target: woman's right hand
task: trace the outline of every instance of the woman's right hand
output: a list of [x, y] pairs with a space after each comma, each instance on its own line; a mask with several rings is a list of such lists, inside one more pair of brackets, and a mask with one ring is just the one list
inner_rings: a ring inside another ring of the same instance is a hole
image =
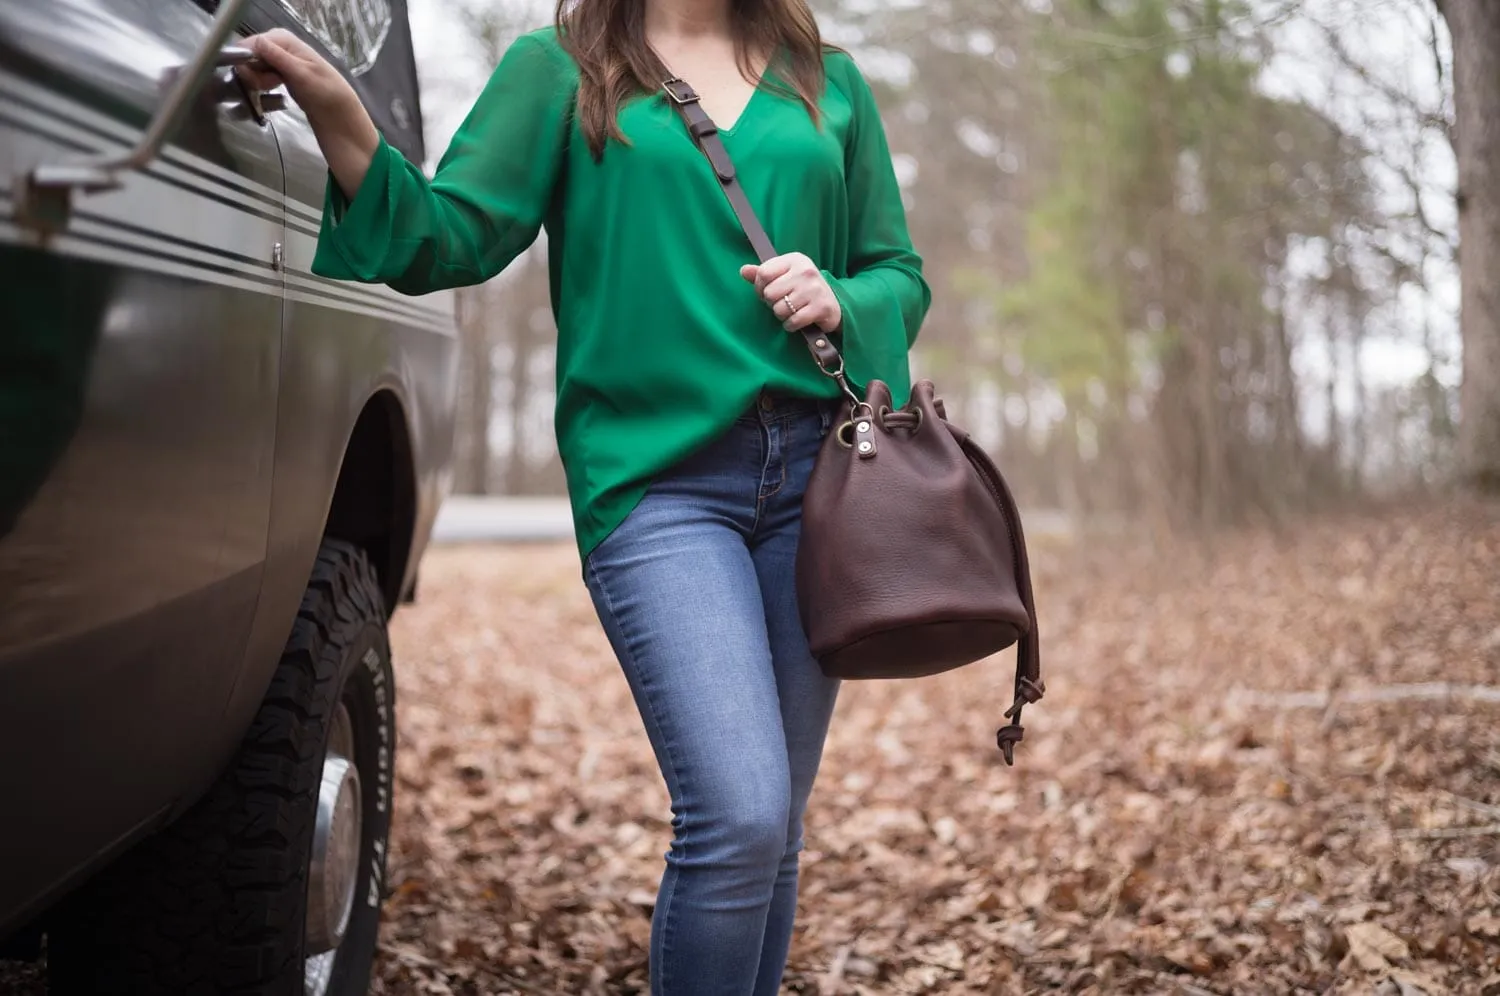
[[280, 28], [244, 38], [243, 45], [255, 54], [259, 62], [239, 66], [237, 72], [248, 85], [259, 90], [270, 90], [285, 84], [293, 99], [306, 115], [335, 179], [347, 197], [353, 199], [378, 147], [379, 133], [356, 93], [344, 76], [308, 44], [291, 32]]

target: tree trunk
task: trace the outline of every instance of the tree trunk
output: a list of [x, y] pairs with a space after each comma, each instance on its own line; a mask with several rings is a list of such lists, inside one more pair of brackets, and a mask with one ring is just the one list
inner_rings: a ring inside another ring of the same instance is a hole
[[1298, 395], [1298, 380], [1292, 364], [1292, 343], [1287, 321], [1285, 288], [1292, 279], [1284, 268], [1281, 272], [1282, 286], [1274, 318], [1275, 352], [1274, 369], [1276, 426], [1278, 449], [1289, 462], [1284, 486], [1280, 490], [1282, 498], [1288, 498], [1299, 508], [1305, 508], [1307, 499], [1307, 461], [1303, 446], [1304, 440]]
[[1339, 416], [1337, 398], [1339, 385], [1342, 375], [1342, 359], [1339, 334], [1342, 324], [1342, 312], [1335, 307], [1336, 298], [1331, 295], [1326, 303], [1326, 328], [1329, 369], [1326, 391], [1327, 423], [1326, 482], [1333, 494], [1324, 494], [1324, 498], [1341, 497], [1341, 486], [1344, 479], [1344, 466], [1343, 426]]
[[1349, 315], [1350, 356], [1354, 407], [1351, 420], [1351, 456], [1348, 479], [1350, 491], [1358, 497], [1365, 487], [1365, 473], [1368, 456], [1368, 398], [1362, 365], [1364, 344], [1368, 322], [1361, 306], [1352, 293], [1345, 296], [1345, 306]]
[[[531, 367], [536, 341], [528, 308], [514, 308], [506, 322], [512, 331], [511, 342], [512, 359], [509, 421], [511, 436], [510, 459], [506, 469], [505, 493], [509, 495], [527, 494], [529, 489], [530, 467], [528, 447], [529, 426], [527, 416], [532, 394]], [[525, 299], [525, 293], [514, 296]]]
[[512, 495], [537, 493], [537, 427], [532, 424], [531, 411], [535, 400], [545, 389], [537, 382], [533, 367], [549, 336], [536, 322], [537, 313], [546, 308], [548, 300], [545, 257], [537, 252], [528, 252], [514, 264], [517, 274], [504, 299], [512, 356], [509, 418], [512, 443], [505, 478], [505, 493]]
[[485, 319], [481, 287], [459, 291], [457, 302], [460, 343], [460, 363], [461, 375], [456, 433], [455, 490], [459, 493], [487, 494], [490, 459], [488, 432], [493, 392], [490, 331]]
[[1455, 133], [1458, 179], [1463, 377], [1460, 398], [1461, 419], [1458, 435], [1459, 472], [1467, 483], [1489, 490], [1500, 490], [1500, 282], [1496, 282], [1500, 269], [1500, 5], [1491, 0], [1442, 0], [1441, 5], [1453, 42]]

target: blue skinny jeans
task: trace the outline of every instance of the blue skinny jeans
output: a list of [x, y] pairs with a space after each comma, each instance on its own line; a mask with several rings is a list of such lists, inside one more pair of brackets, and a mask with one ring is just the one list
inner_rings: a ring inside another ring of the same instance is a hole
[[717, 441], [656, 479], [639, 505], [588, 557], [584, 572], [595, 606], [630, 686], [670, 794], [674, 832], [654, 909], [649, 960], [652, 996], [774, 996], [778, 993], [793, 930], [804, 812], [813, 784], [838, 689], [811, 657], [798, 611], [793, 578], [803, 493], [819, 447], [833, 416], [832, 402], [764, 397]]

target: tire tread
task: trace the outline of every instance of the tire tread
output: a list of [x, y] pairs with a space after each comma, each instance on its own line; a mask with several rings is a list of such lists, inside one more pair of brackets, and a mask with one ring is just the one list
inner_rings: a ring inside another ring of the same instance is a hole
[[53, 993], [294, 994], [303, 990], [302, 942], [307, 851], [320, 775], [324, 733], [334, 699], [325, 686], [340, 680], [339, 661], [330, 653], [362, 626], [385, 623], [380, 583], [363, 551], [343, 542], [327, 540], [320, 551], [287, 644], [262, 703], [229, 766], [198, 803], [173, 824], [149, 838], [83, 888], [65, 906], [49, 937], [49, 974]]

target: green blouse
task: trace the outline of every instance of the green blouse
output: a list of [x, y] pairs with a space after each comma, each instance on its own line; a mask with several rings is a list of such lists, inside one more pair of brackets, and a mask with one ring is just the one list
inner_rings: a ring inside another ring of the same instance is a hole
[[[838, 388], [818, 371], [800, 336], [788, 334], [738, 271], [756, 260], [706, 159], [671, 106], [658, 94], [642, 95], [621, 107], [620, 124], [629, 144], [611, 142], [596, 163], [572, 114], [579, 72], [551, 28], [522, 36], [509, 48], [445, 153], [432, 181], [383, 142], [352, 202], [330, 178], [314, 272], [333, 278], [385, 283], [409, 295], [480, 283], [496, 275], [547, 229], [551, 302], [558, 330], [555, 426], [581, 553], [585, 557], [630, 513], [655, 476], [726, 430], [764, 388], [800, 396], [836, 397]], [[900, 193], [873, 94], [851, 59], [831, 51], [818, 126], [798, 100], [759, 87], [738, 121], [721, 132], [748, 197], [780, 253], [801, 252], [818, 262], [842, 306], [841, 344], [854, 382], [885, 380], [902, 403], [909, 389], [907, 355], [931, 299], [908, 234]]]

